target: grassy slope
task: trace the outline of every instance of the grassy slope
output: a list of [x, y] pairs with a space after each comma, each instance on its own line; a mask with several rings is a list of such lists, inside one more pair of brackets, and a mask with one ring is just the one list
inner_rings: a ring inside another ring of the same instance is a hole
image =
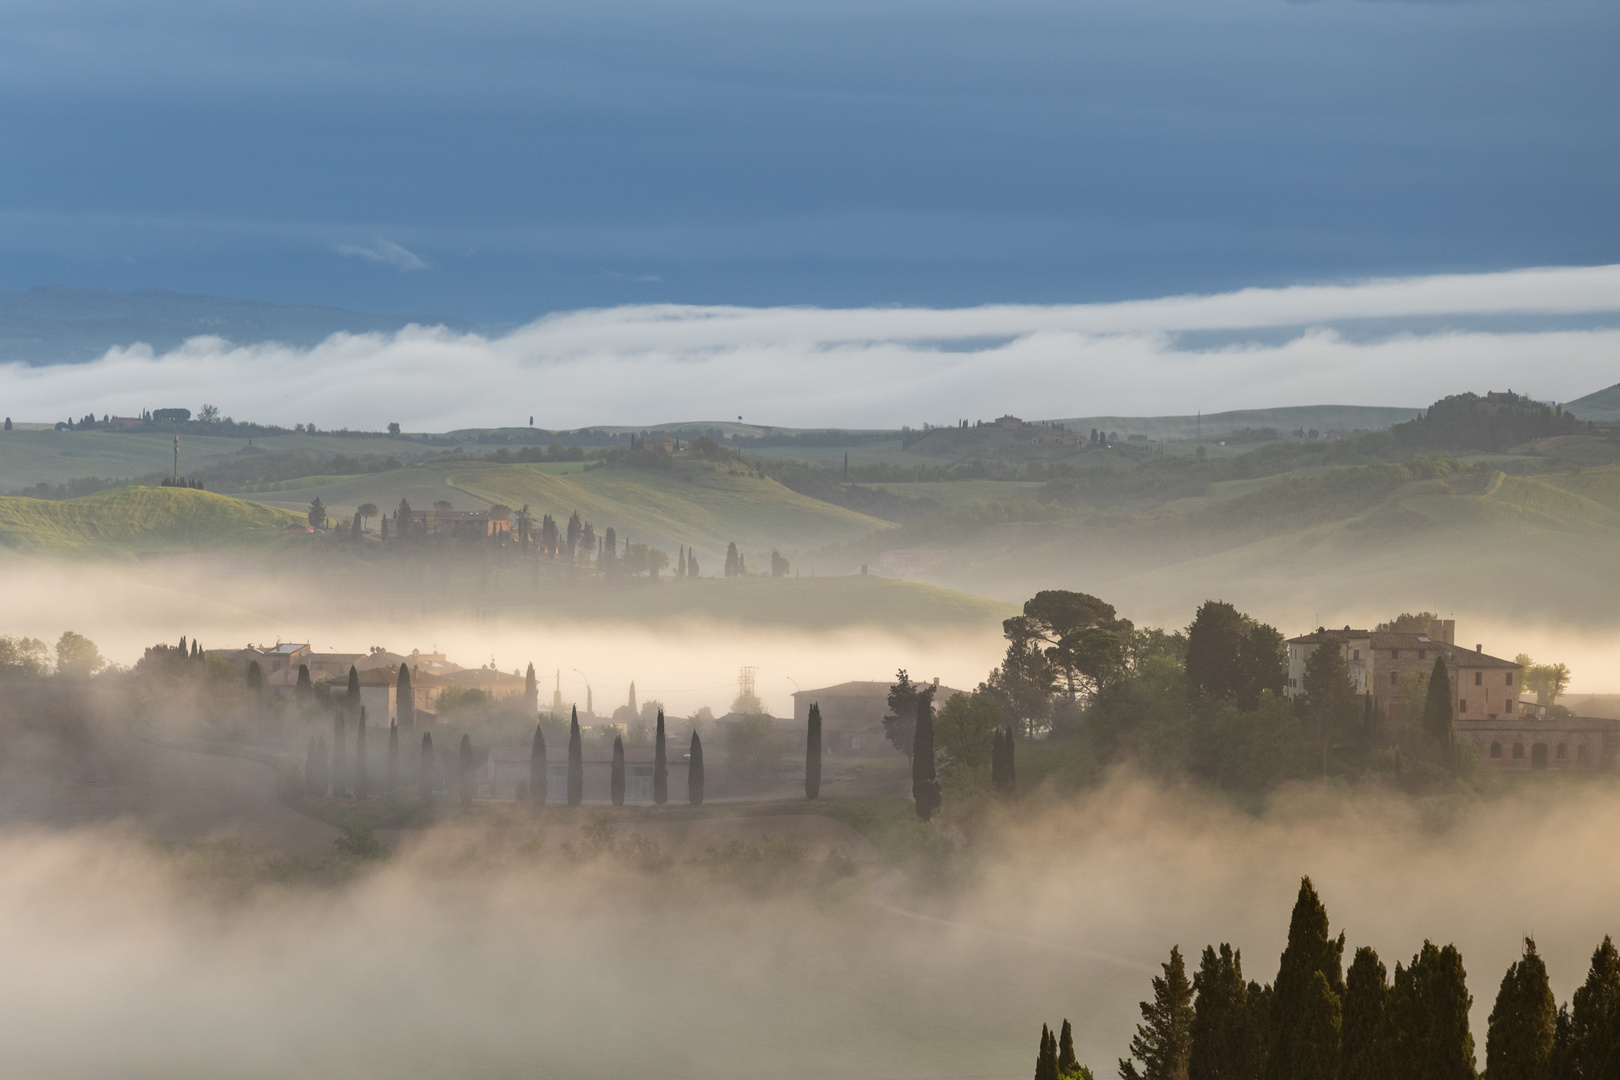
[[889, 523], [795, 493], [775, 481], [744, 472], [702, 467], [667, 472], [626, 468], [599, 469], [571, 475], [555, 475], [524, 466], [461, 466], [448, 473], [447, 482], [475, 496], [516, 506], [528, 504], [537, 517], [550, 512], [562, 525], [575, 509], [600, 532], [611, 525], [619, 537], [671, 549], [682, 544], [698, 548], [706, 573], [718, 572], [727, 543], [734, 541], [762, 569], [769, 550], [802, 551], [864, 537]]
[[75, 500], [53, 501], [0, 497], [0, 546], [29, 550], [145, 550], [214, 548], [275, 541], [283, 537], [282, 526], [299, 519], [297, 515], [260, 504], [202, 491], [156, 487], [120, 488]]
[[[57, 484], [78, 477], [128, 478], [169, 471], [173, 464], [173, 436], [156, 433], [14, 431], [0, 433], [0, 490], [15, 490], [43, 482]], [[293, 434], [254, 439], [254, 445], [269, 450], [302, 450], [323, 455], [393, 455], [403, 459], [419, 457], [428, 447], [383, 435], [352, 437]], [[180, 465], [182, 473], [237, 454], [249, 442], [245, 437], [181, 436]]]

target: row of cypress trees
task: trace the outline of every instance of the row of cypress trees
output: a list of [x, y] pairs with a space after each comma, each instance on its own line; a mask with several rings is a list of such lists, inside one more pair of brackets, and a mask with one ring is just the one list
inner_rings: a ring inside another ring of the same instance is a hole
[[[569, 807], [582, 804], [584, 774], [581, 730], [576, 707], [571, 710], [566, 781], [566, 800]], [[547, 751], [543, 728], [537, 724], [531, 746], [528, 798], [543, 808], [549, 797]], [[668, 797], [668, 776], [665, 719], [663, 711], [659, 710], [656, 723], [653, 786], [654, 803], [666, 805]], [[695, 730], [691, 736], [688, 778], [688, 799], [692, 806], [701, 805], [704, 795], [704, 770], [701, 741]], [[623, 805], [625, 793], [625, 757], [622, 737], [615, 736], [610, 769], [610, 795], [614, 805]]]
[[[1330, 937], [1327, 913], [1308, 877], [1302, 881], [1275, 983], [1266, 986], [1243, 978], [1240, 952], [1227, 945], [1205, 947], [1198, 970], [1190, 980], [1178, 946], [1152, 982], [1153, 1000], [1141, 1002], [1142, 1021], [1118, 1070], [1123, 1080], [1475, 1080], [1475, 1045], [1469, 1023], [1470, 997], [1461, 956], [1455, 946], [1426, 942], [1408, 965], [1396, 964], [1392, 980], [1373, 948], [1357, 948], [1347, 971], [1341, 970], [1345, 936]], [[1543, 963], [1531, 938], [1504, 977], [1488, 1021], [1486, 1075], [1491, 1080], [1589, 1080], [1620, 1076], [1620, 955], [1607, 936], [1594, 953], [1586, 982], [1562, 1009], [1556, 1007]], [[1044, 1027], [1035, 1080], [1054, 1080], [1048, 1063], [1050, 1031]]]

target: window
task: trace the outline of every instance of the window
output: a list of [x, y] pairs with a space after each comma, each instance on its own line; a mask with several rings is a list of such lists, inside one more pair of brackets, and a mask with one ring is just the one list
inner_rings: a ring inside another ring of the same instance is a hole
[[1565, 760], [1567, 757], [1566, 748], [1566, 744], [1557, 744], [1556, 749], [1556, 758], [1559, 760]]
[[1460, 699], [1458, 709], [1459, 713], [1466, 713], [1468, 710], [1466, 699]]
[[1426, 659], [1426, 650], [1419, 649], [1417, 655], [1419, 660], [1423, 660]]
[[1505, 685], [1512, 686], [1514, 682], [1514, 676], [1512, 671], [1508, 671], [1506, 674], [1506, 680]]
[[1505, 712], [1511, 715], [1514, 711], [1514, 707], [1515, 703], [1514, 699], [1509, 699], [1506, 701]]
[[1489, 754], [1490, 758], [1495, 759], [1501, 759], [1502, 755], [1502, 745], [1498, 742], [1493, 742], [1490, 747]]
[[1361, 658], [1359, 648], [1351, 651], [1353, 654], [1352, 659], [1359, 661]]
[[1474, 671], [1474, 685], [1478, 686], [1482, 685], [1482, 672], [1478, 671]]
[[1399, 658], [1399, 649], [1391, 649], [1391, 659], [1395, 660]]
[[1524, 749], [1522, 743], [1514, 743], [1512, 750], [1512, 757], [1516, 760], [1522, 760], [1524, 756]]

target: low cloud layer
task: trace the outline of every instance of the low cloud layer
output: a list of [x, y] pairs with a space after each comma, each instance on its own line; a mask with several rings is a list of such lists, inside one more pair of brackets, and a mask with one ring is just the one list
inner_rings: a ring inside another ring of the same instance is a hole
[[[869, 309], [750, 308], [649, 305], [548, 316], [497, 338], [415, 326], [393, 335], [336, 335], [310, 350], [274, 345], [242, 347], [204, 336], [161, 356], [138, 343], [75, 367], [0, 366], [0, 395], [13, 418], [37, 420], [214, 402], [227, 414], [259, 421], [373, 429], [395, 420], [414, 430], [526, 424], [557, 428], [733, 418], [769, 425], [882, 427], [986, 418], [1008, 411], [1031, 418], [1095, 415], [1148, 415], [1319, 403], [1421, 406], [1449, 392], [1510, 388], [1549, 400], [1570, 400], [1612, 383], [1620, 322], [1620, 265], [1386, 280], [1093, 305]], [[1233, 343], [1197, 349], [1178, 335], [1217, 330]]]

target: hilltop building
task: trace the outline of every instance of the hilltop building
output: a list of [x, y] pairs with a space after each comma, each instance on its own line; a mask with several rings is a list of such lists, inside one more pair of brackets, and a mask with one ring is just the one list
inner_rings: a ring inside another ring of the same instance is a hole
[[[887, 739], [882, 722], [888, 710], [888, 696], [891, 684], [880, 681], [851, 681], [823, 688], [797, 692], [793, 695], [795, 730], [802, 731], [807, 723], [811, 703], [818, 703], [822, 719], [823, 750], [829, 754], [879, 756], [898, 752]], [[936, 677], [934, 701], [936, 708], [960, 691], [941, 685]]]

